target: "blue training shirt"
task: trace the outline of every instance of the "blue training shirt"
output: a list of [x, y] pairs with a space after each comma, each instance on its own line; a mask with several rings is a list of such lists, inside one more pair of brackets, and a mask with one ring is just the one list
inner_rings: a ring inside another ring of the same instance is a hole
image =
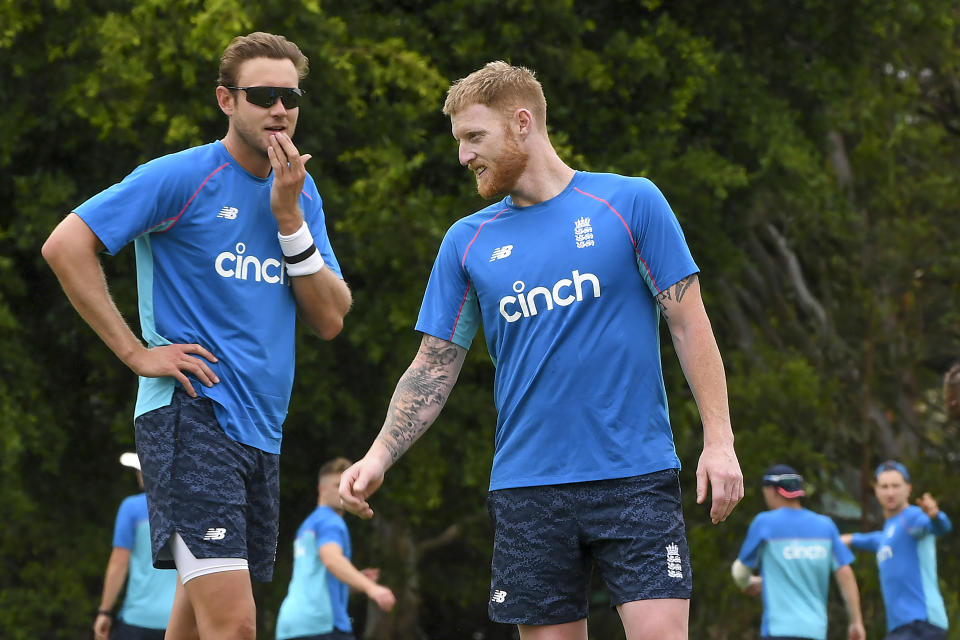
[[294, 545], [294, 562], [293, 571], [287, 594], [279, 610], [276, 628], [276, 639], [281, 640], [329, 633], [335, 629], [348, 633], [353, 632], [348, 612], [349, 588], [326, 569], [319, 556], [320, 547], [328, 543], [338, 544], [347, 560], [352, 556], [350, 537], [345, 520], [329, 506], [320, 505], [307, 517], [298, 530]]
[[762, 637], [775, 636], [801, 637], [816, 640], [825, 640], [827, 636], [827, 601], [831, 573], [854, 561], [853, 555], [840, 538], [836, 525], [829, 517], [801, 508], [783, 507], [758, 514], [751, 524], [738, 556], [739, 561], [753, 569], [760, 568], [762, 579], [763, 611], [761, 633]]
[[936, 553], [936, 537], [949, 532], [953, 526], [944, 511], [939, 512], [937, 518], [931, 520], [919, 506], [910, 505], [897, 514], [886, 520], [882, 531], [853, 534], [851, 544], [853, 548], [875, 552], [885, 607], [888, 632], [916, 620], [922, 620], [944, 629], [948, 629], [948, 620], [938, 583]]
[[661, 192], [648, 179], [578, 171], [565, 189], [549, 201], [518, 208], [509, 197], [453, 224], [442, 242], [425, 293], [416, 330], [468, 348], [482, 320], [489, 353], [496, 367], [494, 395], [498, 416], [490, 490], [628, 477], [680, 466], [669, 421], [659, 353], [659, 309], [655, 296], [680, 280], [698, 271], [676, 218]]
[[152, 629], [165, 629], [169, 619], [177, 583], [177, 572], [173, 570], [163, 570], [155, 569], [152, 562], [151, 542], [148, 517], [146, 494], [141, 493], [126, 498], [119, 507], [114, 527], [113, 546], [128, 549], [130, 553], [127, 584], [122, 607], [118, 615], [119, 619], [130, 625]]
[[[144, 340], [151, 348], [172, 343], [199, 343], [219, 359], [217, 363], [207, 363], [221, 381], [210, 388], [194, 383], [197, 394], [213, 400], [217, 419], [230, 438], [270, 453], [278, 453], [293, 381], [296, 306], [277, 236], [277, 225], [269, 204], [273, 177], [257, 178], [237, 164], [220, 141], [158, 158], [138, 167], [121, 182], [96, 195], [74, 209], [113, 255], [130, 242], [135, 240], [140, 321]], [[340, 277], [340, 270], [327, 235], [321, 199], [311, 175], [307, 176], [298, 202], [325, 262]], [[175, 385], [174, 378], [141, 378], [135, 416], [169, 404]]]

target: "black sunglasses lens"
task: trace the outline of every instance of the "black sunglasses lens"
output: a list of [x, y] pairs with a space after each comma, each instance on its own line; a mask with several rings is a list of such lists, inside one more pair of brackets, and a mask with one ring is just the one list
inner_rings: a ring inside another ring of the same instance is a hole
[[245, 90], [247, 101], [258, 106], [265, 108], [270, 108], [276, 101], [279, 98], [286, 109], [291, 109], [299, 106], [302, 91], [295, 88], [289, 88], [260, 86], [258, 87], [250, 87]]
[[302, 95], [302, 91], [298, 89], [290, 88], [280, 90], [280, 98], [285, 108], [288, 109], [296, 108], [300, 106], [300, 99]]

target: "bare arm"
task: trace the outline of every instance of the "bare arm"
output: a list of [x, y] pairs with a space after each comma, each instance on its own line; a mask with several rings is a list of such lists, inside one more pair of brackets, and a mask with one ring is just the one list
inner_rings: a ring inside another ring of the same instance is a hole
[[384, 611], [390, 611], [395, 603], [395, 597], [390, 589], [379, 584], [363, 572], [357, 569], [343, 553], [341, 547], [334, 542], [328, 542], [320, 547], [318, 553], [321, 560], [328, 570], [341, 582], [356, 590], [363, 592]]
[[413, 361], [399, 381], [392, 398], [381, 431], [365, 456], [342, 474], [340, 489], [341, 498], [346, 509], [362, 517], [369, 518], [373, 513], [366, 500], [381, 484], [386, 470], [431, 426], [442, 410], [461, 370], [467, 350], [451, 342], [424, 334], [420, 347]]
[[729, 412], [724, 368], [714, 335], [701, 298], [698, 275], [693, 274], [662, 292], [657, 299], [671, 333], [673, 343], [687, 381], [693, 393], [700, 413], [704, 431], [704, 446], [697, 470], [697, 502], [702, 504], [706, 500], [708, 484], [712, 488], [711, 518], [714, 524], [726, 519], [743, 496], [743, 478], [734, 448], [734, 441]]
[[[131, 552], [126, 548], [114, 547], [111, 553], [105, 573], [102, 593], [99, 607], [99, 611], [113, 611], [120, 592], [126, 580]], [[109, 637], [112, 624], [112, 618], [105, 614], [97, 614], [93, 628], [95, 640], [105, 640]]]
[[171, 376], [180, 382], [191, 396], [197, 395], [185, 373], [191, 374], [204, 385], [210, 386], [219, 381], [217, 377], [205, 362], [191, 354], [199, 355], [211, 362], [216, 362], [216, 357], [198, 344], [170, 345], [149, 349], [144, 346], [125, 322], [110, 295], [98, 256], [105, 249], [99, 239], [78, 215], [71, 213], [56, 227], [42, 247], [42, 254], [52, 268], [70, 301], [81, 316], [122, 362], [139, 375], [150, 377]]
[[[311, 274], [291, 277], [291, 283], [300, 316], [315, 333], [325, 340], [333, 339], [342, 330], [344, 318], [352, 303], [352, 297], [346, 284], [328, 266], [323, 266], [320, 270]], [[268, 153], [275, 178], [271, 190], [271, 209], [277, 221], [279, 234], [290, 235], [300, 229], [304, 222], [303, 214], [298, 203], [306, 176], [305, 164], [312, 156], [308, 154], [300, 155], [292, 140], [284, 133], [271, 137]]]
[[308, 276], [297, 276], [290, 279], [300, 316], [317, 335], [326, 340], [334, 338], [343, 328], [344, 318], [352, 304], [352, 297], [348, 287], [332, 270], [325, 266], [318, 272]]
[[835, 571], [835, 577], [845, 604], [848, 616], [848, 640], [864, 640], [866, 636], [863, 624], [858, 587], [851, 565], [846, 565]]

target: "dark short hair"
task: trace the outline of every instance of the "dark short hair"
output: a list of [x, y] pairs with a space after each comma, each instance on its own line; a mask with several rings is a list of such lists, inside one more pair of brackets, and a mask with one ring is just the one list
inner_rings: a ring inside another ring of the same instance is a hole
[[276, 35], [263, 32], [255, 32], [248, 35], [235, 37], [223, 52], [220, 61], [218, 84], [225, 86], [233, 86], [237, 84], [237, 74], [242, 63], [248, 60], [257, 58], [284, 59], [290, 59], [297, 70], [299, 79], [303, 81], [309, 70], [309, 60], [300, 50], [298, 46], [281, 35]]
[[898, 471], [903, 477], [905, 482], [910, 483], [910, 476], [905, 466], [900, 462], [893, 460], [886, 460], [879, 465], [875, 471], [874, 475], [874, 479], [877, 480], [880, 474], [887, 471]]
[[318, 474], [318, 482], [320, 482], [324, 476], [343, 473], [348, 468], [352, 465], [352, 462], [344, 457], [338, 457], [324, 463], [320, 468]]

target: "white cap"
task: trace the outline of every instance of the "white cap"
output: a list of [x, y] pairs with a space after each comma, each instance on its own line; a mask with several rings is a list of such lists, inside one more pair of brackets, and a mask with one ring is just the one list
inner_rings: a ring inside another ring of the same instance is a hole
[[121, 464], [125, 466], [130, 467], [140, 472], [141, 468], [139, 459], [136, 453], [132, 452], [126, 452], [121, 455], [119, 459]]

